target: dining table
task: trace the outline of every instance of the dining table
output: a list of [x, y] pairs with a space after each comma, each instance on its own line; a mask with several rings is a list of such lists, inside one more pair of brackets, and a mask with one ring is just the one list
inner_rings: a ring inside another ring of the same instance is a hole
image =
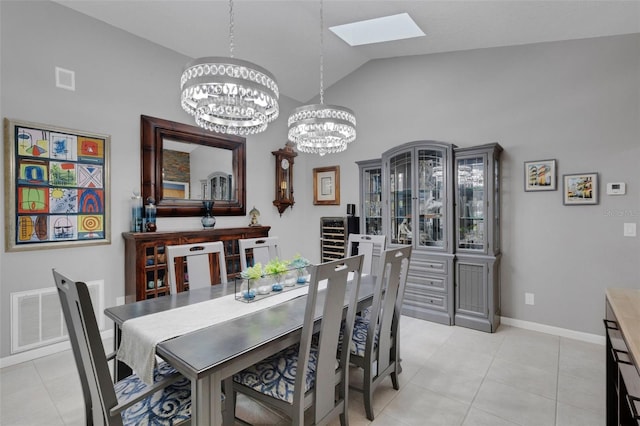
[[[306, 293], [277, 304], [256, 310], [248, 314], [234, 317], [208, 325], [157, 343], [154, 354], [170, 364], [183, 375], [191, 380], [192, 402], [191, 425], [222, 425], [223, 383], [237, 373], [263, 359], [299, 342], [306, 306]], [[202, 303], [234, 294], [237, 290], [233, 283], [217, 285], [107, 308], [104, 312], [106, 316], [114, 321], [114, 343], [117, 349], [122, 337], [122, 330], [126, 321]], [[375, 277], [363, 274], [360, 284], [357, 309], [362, 310], [372, 305]], [[117, 361], [114, 370], [116, 378], [130, 373], [131, 369]], [[248, 303], [231, 297], [230, 303]], [[321, 319], [320, 308], [316, 316], [316, 327]], [[323, 292], [319, 291], [319, 307], [322, 303]], [[348, 302], [345, 298], [345, 315]], [[260, 300], [250, 303], [260, 304]]]

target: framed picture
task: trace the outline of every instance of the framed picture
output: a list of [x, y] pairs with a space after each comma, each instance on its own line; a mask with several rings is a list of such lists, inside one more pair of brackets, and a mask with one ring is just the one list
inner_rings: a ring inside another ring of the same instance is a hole
[[339, 166], [330, 166], [332, 167], [314, 168], [313, 172], [314, 205], [340, 205], [340, 185]]
[[547, 160], [529, 161], [524, 163], [524, 173], [525, 191], [555, 191], [557, 188], [556, 165], [556, 160], [554, 159]]
[[563, 203], [566, 205], [589, 205], [598, 204], [598, 173], [581, 173], [579, 174], [571, 174], [563, 175], [564, 188], [563, 191]]
[[110, 244], [110, 186], [109, 163], [110, 136], [15, 120], [4, 119], [5, 139], [5, 247], [7, 252], [103, 244]]

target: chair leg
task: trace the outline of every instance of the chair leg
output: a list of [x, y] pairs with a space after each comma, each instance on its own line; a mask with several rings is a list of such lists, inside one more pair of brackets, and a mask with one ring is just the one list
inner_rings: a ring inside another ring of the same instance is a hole
[[345, 411], [340, 414], [340, 422], [341, 426], [348, 426], [348, 413]]
[[400, 362], [396, 360], [393, 372], [391, 373], [391, 377], [392, 383], [394, 390], [399, 390], [399, 386], [398, 375], [400, 372]]
[[373, 379], [372, 368], [370, 365], [369, 368], [364, 368], [363, 391], [362, 389], [366, 416], [368, 420], [373, 421], [374, 417], [372, 405], [373, 393], [373, 388], [372, 383]]

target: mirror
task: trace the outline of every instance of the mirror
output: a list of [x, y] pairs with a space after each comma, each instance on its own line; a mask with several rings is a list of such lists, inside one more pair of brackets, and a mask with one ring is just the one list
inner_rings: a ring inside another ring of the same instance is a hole
[[142, 115], [141, 122], [142, 197], [145, 201], [149, 196], [156, 200], [158, 216], [202, 216], [204, 213], [202, 200], [214, 200], [213, 215], [219, 216], [245, 215], [245, 161], [246, 143], [244, 138], [235, 136], [215, 134], [198, 127]]

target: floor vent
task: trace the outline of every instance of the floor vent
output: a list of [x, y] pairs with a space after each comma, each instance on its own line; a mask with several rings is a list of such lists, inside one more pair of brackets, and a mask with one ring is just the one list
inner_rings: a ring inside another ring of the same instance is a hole
[[[68, 339], [68, 334], [64, 320], [56, 287], [11, 293], [11, 353], [13, 354], [37, 348]], [[101, 330], [104, 325], [104, 280], [87, 282], [98, 324]]]

